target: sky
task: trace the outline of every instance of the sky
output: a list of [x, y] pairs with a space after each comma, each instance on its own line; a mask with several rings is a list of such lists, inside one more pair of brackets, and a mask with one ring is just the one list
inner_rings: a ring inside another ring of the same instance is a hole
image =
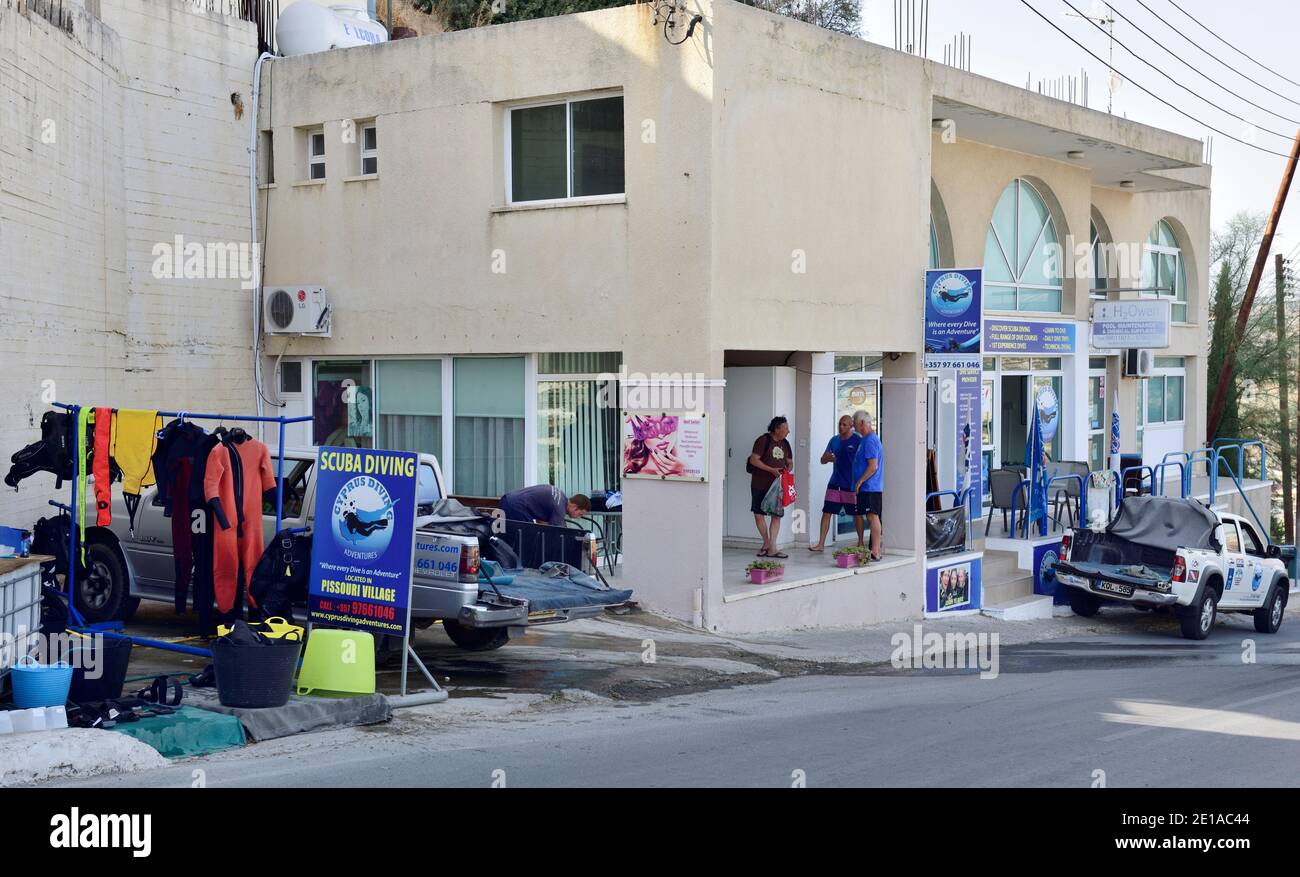
[[[1300, 4], [1294, 0], [1108, 0], [1131, 24], [1116, 14], [1113, 64], [1125, 77], [1114, 94], [1114, 113], [1201, 140], [1213, 138], [1212, 225], [1216, 230], [1238, 211], [1269, 211], [1273, 203], [1287, 159], [1244, 146], [1210, 130], [1206, 125], [1285, 155], [1300, 124], [1300, 88], [1255, 64], [1254, 59], [1300, 84]], [[1020, 86], [1088, 72], [1090, 107], [1106, 111], [1109, 71], [1017, 0], [930, 0], [928, 56], [942, 62], [945, 45], [961, 31], [971, 36], [971, 72]], [[1101, 58], [1110, 60], [1109, 36], [1076, 16], [1064, 0], [1027, 0], [1035, 8]], [[863, 0], [863, 30], [867, 40], [894, 47], [894, 0]], [[1273, 250], [1300, 259], [1300, 179], [1293, 187]], [[1158, 19], [1162, 18], [1210, 53], [1278, 94], [1273, 94], [1215, 61]], [[1109, 14], [1102, 0], [1069, 0], [1080, 12], [1096, 16]], [[1120, 42], [1196, 93], [1187, 92], [1125, 51]], [[1248, 54], [1251, 61], [1221, 43], [1181, 12], [1179, 6], [1229, 43]], [[1137, 83], [1206, 124], [1199, 124], [1140, 91]], [[1224, 86], [1258, 105], [1297, 122], [1269, 114], [1218, 88]], [[1246, 120], [1239, 120], [1197, 99], [1199, 94]], [[1210, 81], [1172, 57], [1165, 49], [1176, 53]], [[1264, 127], [1285, 135], [1285, 139], [1263, 131]]]

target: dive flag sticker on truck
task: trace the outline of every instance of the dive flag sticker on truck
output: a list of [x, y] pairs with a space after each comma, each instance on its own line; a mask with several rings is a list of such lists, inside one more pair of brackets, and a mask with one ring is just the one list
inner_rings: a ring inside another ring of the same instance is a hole
[[410, 603], [417, 484], [418, 458], [415, 453], [353, 448], [322, 448], [318, 456], [316, 501], [309, 594], [309, 617], [313, 624], [366, 630], [376, 634], [405, 635]]

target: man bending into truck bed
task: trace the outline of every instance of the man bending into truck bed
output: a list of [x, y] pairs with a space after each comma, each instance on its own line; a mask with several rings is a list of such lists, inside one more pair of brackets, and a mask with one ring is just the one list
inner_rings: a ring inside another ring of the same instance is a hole
[[591, 507], [590, 500], [585, 495], [577, 494], [570, 498], [556, 487], [544, 484], [524, 488], [510, 492], [501, 497], [499, 506], [508, 520], [525, 521], [563, 527], [566, 516], [580, 519]]

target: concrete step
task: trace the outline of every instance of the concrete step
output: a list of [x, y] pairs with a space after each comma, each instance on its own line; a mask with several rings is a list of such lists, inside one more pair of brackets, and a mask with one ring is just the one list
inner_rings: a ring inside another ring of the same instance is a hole
[[1033, 595], [1033, 576], [1026, 573], [1019, 576], [992, 582], [985, 581], [982, 586], [983, 592], [983, 603], [985, 607], [998, 605]]
[[1053, 599], [1049, 596], [1036, 596], [1031, 594], [993, 605], [986, 604], [982, 611], [984, 615], [1001, 620], [1014, 621], [1049, 619], [1053, 617]]
[[1004, 551], [991, 551], [985, 550], [982, 566], [982, 575], [985, 583], [996, 583], [1020, 577], [1028, 573], [1019, 567], [1016, 553]]

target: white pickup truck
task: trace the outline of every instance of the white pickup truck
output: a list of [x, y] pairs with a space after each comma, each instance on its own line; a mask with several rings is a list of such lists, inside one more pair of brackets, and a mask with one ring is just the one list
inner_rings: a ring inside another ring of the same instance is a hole
[[1063, 537], [1060, 555], [1054, 566], [1057, 581], [1069, 588], [1070, 607], [1079, 615], [1090, 618], [1106, 603], [1129, 604], [1140, 608], [1173, 610], [1180, 618], [1183, 637], [1202, 640], [1210, 634], [1218, 612], [1250, 613], [1260, 633], [1277, 633], [1290, 595], [1298, 592], [1296, 583], [1290, 581], [1278, 547], [1267, 542], [1252, 523], [1236, 515], [1213, 511], [1196, 500], [1148, 496], [1127, 497], [1104, 532], [1078, 527]]
[[[474, 652], [499, 648], [514, 634], [532, 625], [551, 624], [601, 614], [606, 606], [618, 605], [632, 598], [630, 591], [595, 586], [589, 576], [568, 577], [531, 570], [515, 570], [512, 583], [489, 583], [480, 578], [480, 539], [434, 515], [436, 505], [446, 496], [440, 465], [433, 455], [421, 453], [417, 496], [416, 547], [411, 614], [416, 627], [426, 628], [439, 620], [455, 645]], [[173, 603], [175, 575], [170, 518], [166, 516], [155, 486], [143, 490], [132, 530], [119, 490], [114, 490], [111, 526], [86, 528], [86, 564], [89, 574], [78, 581], [74, 597], [77, 608], [88, 621], [128, 620], [142, 599]], [[315, 505], [315, 448], [285, 450], [281, 530], [312, 528]], [[263, 526], [268, 546], [275, 535], [274, 506], [264, 506]], [[94, 522], [93, 491], [88, 490], [87, 522]], [[581, 541], [584, 531], [563, 531]]]

